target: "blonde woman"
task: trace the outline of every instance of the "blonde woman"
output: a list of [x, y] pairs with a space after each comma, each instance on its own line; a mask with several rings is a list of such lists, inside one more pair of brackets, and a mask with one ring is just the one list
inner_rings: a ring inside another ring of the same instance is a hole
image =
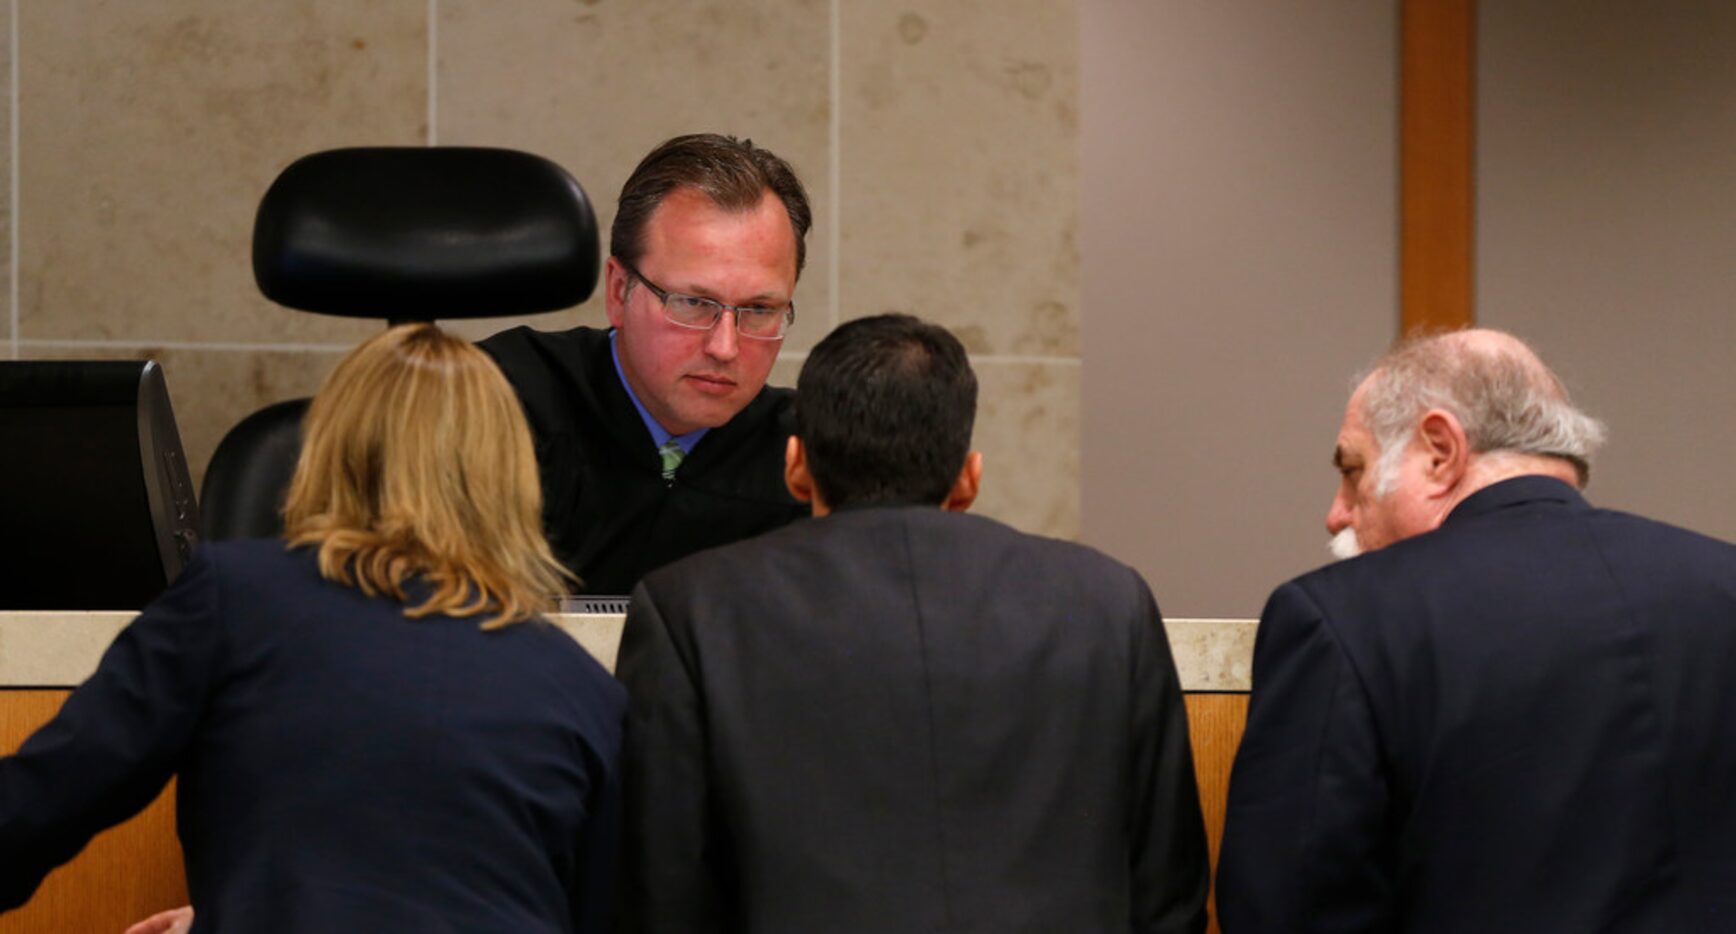
[[92, 835], [138, 811], [178, 774], [178, 813], [196, 931], [588, 931], [605, 929], [616, 839], [623, 691], [582, 648], [536, 615], [565, 582], [539, 530], [540, 492], [529, 434], [512, 390], [487, 356], [467, 342], [422, 323], [392, 328], [361, 346], [339, 365], [307, 413], [301, 459], [285, 505], [286, 539], [203, 545], [182, 575], [118, 637], [92, 678], [71, 695], [59, 715], [0, 763], [0, 907], [22, 905], [49, 870], [75, 855]]

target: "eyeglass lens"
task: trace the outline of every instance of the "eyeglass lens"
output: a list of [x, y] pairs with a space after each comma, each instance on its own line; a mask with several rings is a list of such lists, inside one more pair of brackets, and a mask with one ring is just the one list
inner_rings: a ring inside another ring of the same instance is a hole
[[708, 329], [714, 326], [725, 310], [735, 311], [735, 327], [739, 333], [753, 337], [771, 338], [780, 336], [789, 316], [789, 308], [775, 309], [730, 306], [707, 298], [671, 292], [666, 295], [664, 306], [669, 318], [676, 324], [697, 329]]

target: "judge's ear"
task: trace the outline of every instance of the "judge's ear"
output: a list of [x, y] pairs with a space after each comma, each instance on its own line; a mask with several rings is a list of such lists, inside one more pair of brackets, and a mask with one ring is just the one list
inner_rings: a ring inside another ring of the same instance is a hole
[[799, 438], [792, 435], [788, 440], [786, 446], [784, 480], [791, 494], [798, 502], [810, 503], [816, 516], [825, 514], [825, 508], [818, 496], [815, 483], [806, 461], [805, 450]]
[[972, 451], [968, 455], [952, 488], [940, 506], [944, 511], [965, 512], [972, 506], [979, 492], [982, 473], [982, 454], [977, 451]]
[[625, 317], [626, 294], [631, 282], [630, 277], [622, 263], [612, 255], [607, 258], [603, 274], [605, 293], [605, 310], [611, 326], [619, 330]]
[[1467, 435], [1456, 416], [1442, 409], [1431, 409], [1425, 413], [1418, 426], [1417, 437], [1427, 457], [1427, 477], [1431, 488], [1441, 494], [1455, 490], [1468, 472], [1471, 454]]

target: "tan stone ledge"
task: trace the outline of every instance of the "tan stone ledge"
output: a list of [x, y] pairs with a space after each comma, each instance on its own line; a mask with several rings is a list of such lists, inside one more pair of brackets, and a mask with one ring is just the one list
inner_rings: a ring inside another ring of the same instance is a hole
[[[94, 671], [104, 651], [135, 614], [131, 612], [0, 612], [0, 688], [64, 688], [78, 685]], [[1248, 691], [1256, 620], [1172, 619], [1165, 622], [1182, 687], [1187, 692], [1243, 692]], [[623, 617], [616, 614], [552, 614], [551, 620], [579, 642], [611, 671], [618, 653]]]

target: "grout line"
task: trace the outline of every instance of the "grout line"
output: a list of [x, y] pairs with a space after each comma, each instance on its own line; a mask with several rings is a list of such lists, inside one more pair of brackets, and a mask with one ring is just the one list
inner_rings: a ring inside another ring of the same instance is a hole
[[427, 30], [428, 40], [427, 63], [427, 84], [426, 145], [435, 146], [437, 139], [437, 96], [438, 0], [427, 0]]
[[1077, 357], [1044, 356], [1040, 355], [991, 354], [979, 355], [971, 354], [970, 359], [972, 363], [981, 363], [1015, 365], [1052, 365], [1078, 367], [1083, 361]]
[[35, 348], [48, 348], [130, 350], [140, 349], [239, 352], [299, 352], [344, 353], [354, 349], [355, 344], [283, 343], [274, 344], [262, 343], [207, 341], [88, 340], [82, 339], [31, 339], [15, 341], [18, 345]]
[[[970, 354], [969, 359], [972, 364], [1011, 365], [1051, 365], [1075, 367], [1080, 366], [1082, 362], [1079, 358], [1032, 355], [990, 354]], [[786, 351], [779, 354], [778, 361], [801, 362], [808, 358], [810, 351]]]
[[19, 181], [20, 141], [18, 5], [21, 0], [12, 0], [9, 11], [10, 81], [9, 147], [10, 151], [9, 182], [10, 200], [9, 235], [9, 250], [10, 358], [16, 360], [21, 357], [20, 337], [21, 315], [19, 304], [20, 256], [19, 239], [20, 189]]
[[830, 64], [829, 87], [830, 105], [829, 134], [829, 182], [831, 201], [830, 221], [828, 225], [829, 248], [831, 252], [828, 277], [831, 325], [835, 329], [841, 321], [839, 287], [841, 265], [841, 156], [840, 149], [841, 127], [841, 0], [832, 0], [830, 12]]

